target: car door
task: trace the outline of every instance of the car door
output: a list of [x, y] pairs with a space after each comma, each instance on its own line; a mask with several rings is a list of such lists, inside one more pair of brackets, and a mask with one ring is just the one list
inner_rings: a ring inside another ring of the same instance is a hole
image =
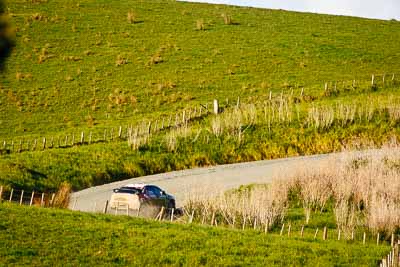
[[158, 198], [155, 191], [152, 186], [146, 186], [144, 189], [144, 193], [146, 198], [146, 202], [151, 205], [158, 205], [157, 200], [158, 202]]
[[149, 186], [147, 187], [148, 195], [151, 199], [151, 203], [154, 205], [161, 206], [165, 206], [165, 201], [166, 199], [164, 195], [163, 194], [161, 189], [155, 186]]
[[167, 196], [163, 191], [163, 190], [156, 186], [153, 186], [153, 189], [156, 195], [157, 195], [158, 201], [157, 201], [160, 206], [162, 206], [167, 207], [167, 203], [168, 201]]

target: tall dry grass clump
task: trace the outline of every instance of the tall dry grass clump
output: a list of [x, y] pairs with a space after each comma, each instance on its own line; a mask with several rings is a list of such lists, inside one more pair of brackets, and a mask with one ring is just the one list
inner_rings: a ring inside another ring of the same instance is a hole
[[232, 25], [233, 23], [232, 17], [229, 15], [224, 13], [224, 14], [221, 15], [224, 21], [224, 24], [227, 25]]
[[183, 139], [187, 138], [192, 135], [193, 132], [190, 126], [189, 128], [186, 122], [182, 127], [179, 127], [175, 129], [171, 129], [165, 136], [165, 143], [168, 151], [171, 152], [175, 152], [177, 149], [179, 141], [179, 139]]
[[134, 12], [133, 11], [129, 11], [127, 14], [127, 19], [128, 23], [133, 24], [136, 22], [136, 16]]
[[323, 208], [330, 198], [333, 202], [333, 209], [338, 227], [347, 235], [358, 227], [368, 227], [371, 231], [389, 234], [400, 228], [400, 146], [396, 143], [391, 143], [380, 149], [372, 149], [360, 152], [345, 152], [328, 158], [325, 163], [318, 166], [298, 167], [288, 179], [297, 187], [305, 211], [306, 223], [310, 220], [312, 212]]
[[63, 208], [67, 208], [69, 204], [70, 200], [71, 186], [68, 182], [63, 182], [60, 186], [56, 194], [55, 195], [52, 205], [54, 206], [52, 207]]
[[302, 203], [305, 214], [305, 221], [307, 225], [310, 220], [312, 212], [320, 212], [324, 209], [327, 202], [332, 194], [332, 181], [334, 178], [335, 174], [331, 172], [328, 164], [323, 164], [319, 166], [311, 169], [302, 167], [297, 169], [293, 177], [286, 182], [291, 184], [291, 187], [294, 191], [299, 192], [299, 196]]
[[267, 186], [261, 185], [248, 187], [236, 190], [221, 193], [211, 198], [209, 192], [200, 193], [196, 192], [189, 197], [184, 206], [189, 214], [193, 212], [198, 221], [202, 223], [224, 225], [241, 228], [250, 227], [257, 228], [268, 229], [284, 218], [287, 206], [287, 200], [288, 188], [285, 183], [276, 182]]
[[238, 108], [227, 110], [223, 113], [216, 116], [211, 120], [211, 131], [215, 136], [220, 137], [225, 133], [235, 138], [240, 142], [243, 138], [245, 131], [250, 127], [258, 123], [258, 115], [257, 110], [255, 105], [251, 104], [249, 105], [242, 105], [240, 109]]
[[196, 29], [201, 31], [205, 30], [205, 24], [203, 19], [200, 19], [196, 21]]
[[141, 147], [140, 146], [144, 145], [148, 143], [150, 139], [150, 134], [148, 130], [146, 128], [144, 131], [140, 131], [140, 128], [138, 127], [137, 126], [134, 130], [131, 126], [128, 130], [128, 144], [131, 148], [133, 150], [137, 150]]

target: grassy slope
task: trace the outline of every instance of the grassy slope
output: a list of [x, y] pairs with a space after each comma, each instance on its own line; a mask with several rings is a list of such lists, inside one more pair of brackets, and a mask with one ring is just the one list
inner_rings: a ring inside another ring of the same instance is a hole
[[[307, 85], [334, 80], [350, 80], [374, 73], [397, 72], [400, 68], [400, 55], [397, 44], [400, 40], [400, 24], [396, 22], [311, 14], [166, 1], [109, 1], [95, 0], [73, 1], [45, 1], [32, 4], [22, 0], [9, 2], [12, 19], [17, 28], [17, 47], [10, 59], [0, 95], [0, 113], [6, 115], [1, 118], [0, 136], [55, 132], [73, 127], [87, 127], [95, 122], [102, 126], [154, 116], [162, 112], [171, 112], [188, 104], [209, 101], [216, 97], [222, 100], [226, 97], [267, 95], [270, 88], [280, 91], [283, 85]], [[221, 13], [229, 14], [238, 25], [224, 25]], [[127, 11], [133, 11], [136, 15], [138, 23], [130, 25], [127, 21]], [[202, 18], [207, 26], [205, 31], [196, 31], [196, 22]], [[148, 63], [154, 55], [160, 55], [164, 62], [154, 65]], [[125, 58], [128, 64], [116, 66], [117, 56]], [[116, 104], [117, 97], [126, 98], [126, 104]], [[130, 100], [134, 96], [138, 102]]]
[[[288, 93], [293, 88], [298, 96], [303, 85], [317, 97], [313, 102], [300, 103], [301, 117], [306, 117], [306, 109], [313, 106], [361, 101], [359, 107], [371, 102], [386, 102], [399, 96], [398, 83], [389, 88], [381, 88], [377, 91], [346, 91], [337, 96], [322, 97], [323, 81], [370, 79], [369, 73], [395, 72], [400, 69], [397, 45], [400, 38], [399, 23], [395, 22], [267, 10], [164, 1], [50, 1], [33, 4], [18, 0], [9, 3], [10, 12], [17, 29], [17, 47], [9, 60], [0, 91], [0, 138], [11, 139], [23, 136], [28, 139], [39, 136], [64, 136], [64, 132], [75, 133], [80, 129], [102, 132], [101, 128], [120, 125], [154, 117], [216, 98], [267, 99], [270, 90]], [[211, 133], [211, 117], [200, 121], [194, 130], [204, 129], [197, 140], [194, 133], [189, 139], [179, 140], [175, 153], [168, 152], [164, 134], [152, 137], [150, 144], [141, 147], [139, 151], [131, 151], [126, 142], [57, 149], [0, 156], [0, 183], [30, 190], [55, 190], [63, 180], [69, 181], [75, 190], [124, 178], [198, 166], [328, 152], [340, 150], [344, 144], [359, 138], [372, 141], [379, 145], [393, 136], [399, 136], [399, 122], [388, 120], [386, 115], [377, 114], [371, 122], [362, 121], [343, 127], [336, 121], [330, 129], [316, 129], [304, 126], [303, 121], [289, 124], [275, 123], [271, 132], [265, 122], [251, 127], [246, 131], [244, 140], [240, 144], [230, 136], [215, 137]], [[221, 13], [230, 14], [237, 25], [224, 25]], [[129, 11], [135, 12], [138, 24], [128, 24], [127, 15]], [[196, 31], [196, 22], [202, 18], [207, 26], [205, 31]], [[153, 56], [161, 56], [164, 61], [158, 64], [149, 64]], [[116, 66], [118, 56], [125, 58], [128, 64]]]
[[386, 246], [364, 245], [333, 241], [314, 240], [307, 237], [303, 239], [281, 237], [275, 234], [264, 235], [255, 231], [241, 231], [206, 227], [154, 222], [122, 216], [117, 217], [100, 215], [86, 214], [60, 210], [21, 207], [7, 204], [0, 204], [0, 265], [63, 265], [67, 263], [71, 265], [150, 265], [207, 265], [211, 266], [222, 265], [245, 265], [270, 266], [274, 265], [285, 266], [376, 266], [378, 259], [390, 249]]

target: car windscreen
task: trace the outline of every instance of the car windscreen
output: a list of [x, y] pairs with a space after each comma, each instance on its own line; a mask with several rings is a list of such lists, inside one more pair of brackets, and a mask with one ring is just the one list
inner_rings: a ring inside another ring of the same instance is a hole
[[139, 194], [141, 191], [141, 189], [129, 187], [121, 187], [123, 188], [114, 189], [114, 192], [117, 193], [122, 193], [135, 194]]

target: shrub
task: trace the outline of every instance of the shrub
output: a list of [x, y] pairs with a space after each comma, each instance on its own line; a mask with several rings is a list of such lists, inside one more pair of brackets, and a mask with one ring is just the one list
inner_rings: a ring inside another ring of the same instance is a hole
[[70, 200], [71, 186], [68, 182], [63, 182], [60, 186], [56, 194], [52, 204], [53, 204], [54, 207], [63, 208], [67, 208], [69, 204]]
[[134, 12], [130, 11], [127, 13], [127, 19], [128, 23], [133, 24], [136, 22], [136, 16]]
[[200, 19], [196, 21], [196, 29], [201, 31], [205, 30], [205, 24], [203, 19]]

